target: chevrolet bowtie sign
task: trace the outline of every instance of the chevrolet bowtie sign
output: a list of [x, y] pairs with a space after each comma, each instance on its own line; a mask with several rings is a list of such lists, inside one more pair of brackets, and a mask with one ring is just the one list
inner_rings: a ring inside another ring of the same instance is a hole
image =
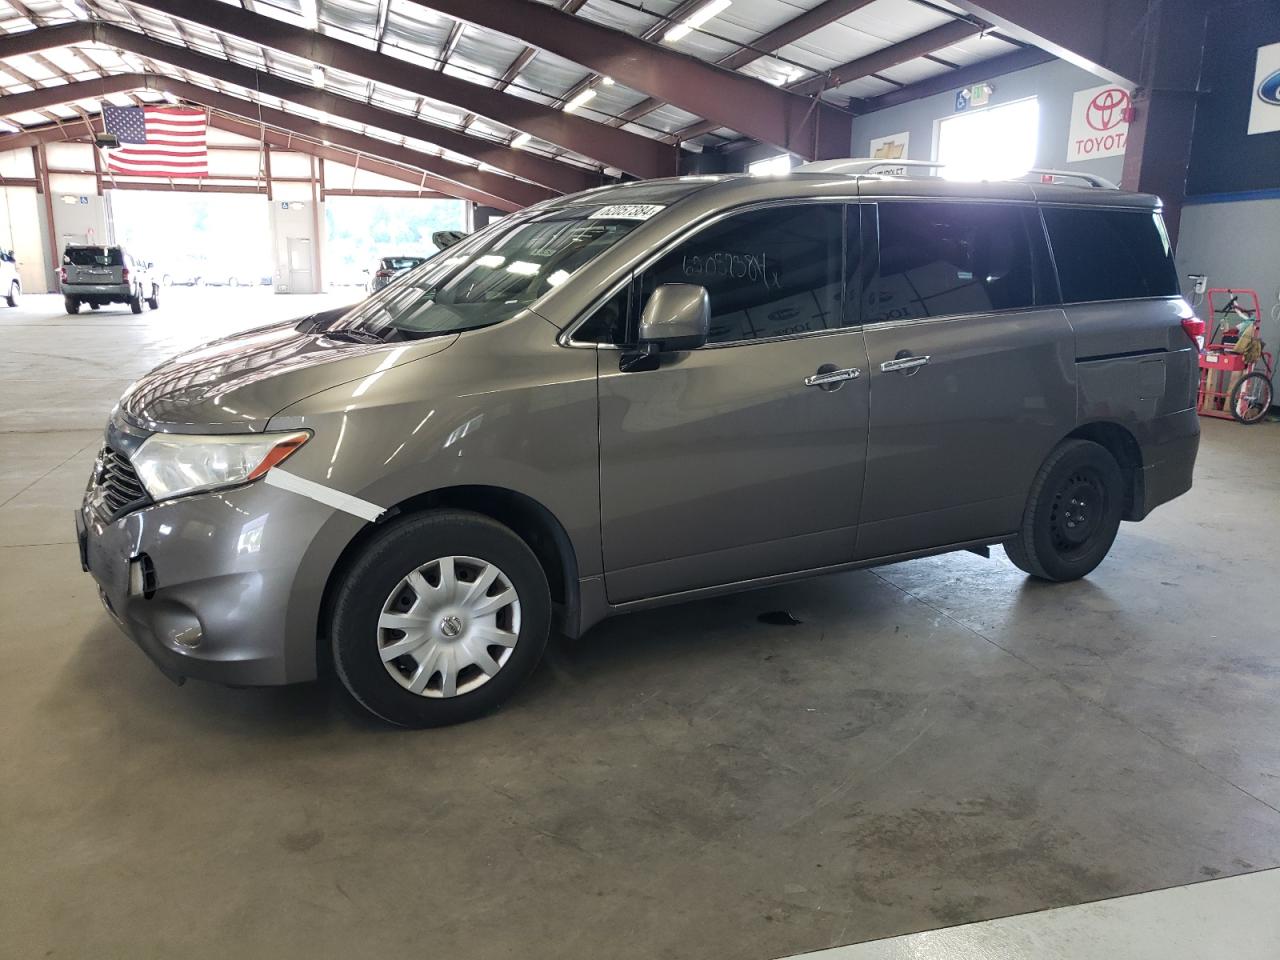
[[1280, 42], [1258, 48], [1253, 90], [1253, 98], [1248, 129], [1249, 135], [1280, 131]]

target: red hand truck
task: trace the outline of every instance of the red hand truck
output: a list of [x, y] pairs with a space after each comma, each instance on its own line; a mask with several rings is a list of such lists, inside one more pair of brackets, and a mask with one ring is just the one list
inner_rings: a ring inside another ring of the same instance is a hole
[[[1208, 322], [1212, 332], [1199, 358], [1200, 378], [1197, 410], [1201, 416], [1232, 419], [1245, 424], [1257, 423], [1265, 417], [1273, 401], [1272, 377], [1273, 373], [1272, 356], [1260, 339], [1260, 301], [1255, 290], [1215, 288], [1207, 290]], [[1260, 350], [1252, 361], [1238, 349], [1241, 339], [1249, 336], [1257, 339]]]

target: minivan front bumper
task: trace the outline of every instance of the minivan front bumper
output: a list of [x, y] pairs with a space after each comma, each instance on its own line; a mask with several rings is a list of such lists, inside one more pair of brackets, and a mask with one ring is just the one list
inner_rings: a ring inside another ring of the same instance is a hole
[[276, 685], [311, 679], [316, 675], [314, 619], [307, 634], [300, 637], [297, 622], [290, 626], [289, 613], [305, 552], [334, 512], [333, 508], [297, 494], [259, 482], [227, 491], [197, 495], [156, 504], [108, 522], [95, 509], [89, 492], [75, 516], [82, 566], [96, 579], [104, 605], [118, 624], [171, 679], [180, 680], [190, 677], [230, 685]]

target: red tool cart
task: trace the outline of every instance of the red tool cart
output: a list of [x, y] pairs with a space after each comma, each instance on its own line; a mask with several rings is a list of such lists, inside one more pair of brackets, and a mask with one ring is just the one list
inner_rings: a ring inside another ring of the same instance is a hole
[[1260, 302], [1255, 290], [1214, 288], [1207, 291], [1206, 301], [1211, 334], [1199, 358], [1200, 376], [1198, 411], [1201, 416], [1231, 419], [1247, 424], [1258, 423], [1267, 414], [1273, 399], [1272, 374], [1272, 354], [1266, 351], [1260, 336]]

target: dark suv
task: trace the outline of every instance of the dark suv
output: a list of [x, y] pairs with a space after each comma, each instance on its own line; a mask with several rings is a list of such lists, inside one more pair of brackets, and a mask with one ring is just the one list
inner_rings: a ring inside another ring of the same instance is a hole
[[151, 275], [151, 263], [133, 257], [122, 246], [67, 245], [64, 252], [59, 276], [67, 313], [77, 314], [82, 304], [88, 304], [93, 310], [110, 303], [128, 304], [134, 314], [141, 314], [143, 301], [153, 310], [159, 307], [159, 280]]

